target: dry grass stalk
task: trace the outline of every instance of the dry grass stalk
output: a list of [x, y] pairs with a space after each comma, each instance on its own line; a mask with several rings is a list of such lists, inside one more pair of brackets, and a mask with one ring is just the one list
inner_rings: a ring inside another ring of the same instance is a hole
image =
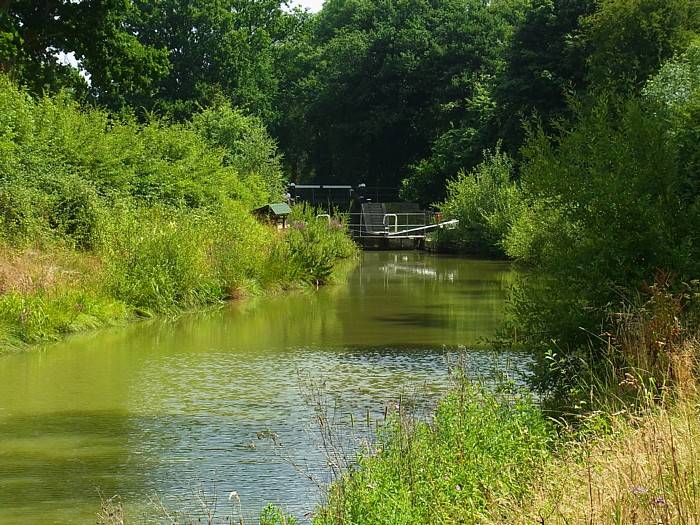
[[98, 512], [96, 521], [97, 525], [125, 525], [125, 520], [122, 502], [120, 497], [117, 495], [107, 498], [100, 492], [101, 504], [100, 511]]
[[646, 524], [671, 524], [700, 525], [700, 426], [698, 397], [681, 400], [671, 409], [650, 408], [648, 413], [637, 418], [621, 415], [613, 423], [614, 430], [611, 437], [592, 442], [575, 444], [557, 460], [547, 465], [526, 502], [496, 502], [489, 522], [503, 524], [593, 524], [597, 525]]
[[53, 290], [59, 287], [74, 287], [81, 284], [94, 281], [99, 274], [101, 266], [99, 259], [86, 253], [59, 248], [38, 251], [31, 249], [20, 250], [0, 245], [0, 294], [15, 292], [23, 294], [29, 294]]

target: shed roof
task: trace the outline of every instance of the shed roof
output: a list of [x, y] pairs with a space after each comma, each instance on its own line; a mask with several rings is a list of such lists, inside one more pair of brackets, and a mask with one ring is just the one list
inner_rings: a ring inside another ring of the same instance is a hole
[[271, 203], [253, 210], [254, 213], [261, 214], [265, 213], [272, 214], [276, 216], [285, 216], [290, 214], [291, 210], [290, 206], [286, 203]]

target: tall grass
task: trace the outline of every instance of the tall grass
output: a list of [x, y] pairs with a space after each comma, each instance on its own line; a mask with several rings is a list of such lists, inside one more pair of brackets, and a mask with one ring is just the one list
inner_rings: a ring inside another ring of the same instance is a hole
[[614, 416], [609, 432], [603, 436], [583, 441], [573, 441], [555, 457], [544, 466], [537, 480], [527, 487], [528, 498], [500, 500], [491, 510], [491, 516], [482, 522], [494, 524], [526, 524], [536, 523], [559, 524], [700, 524], [700, 423], [697, 397], [683, 400], [672, 408], [653, 406], [631, 418], [626, 413]]
[[94, 249], [88, 252], [78, 251], [71, 247], [47, 246], [40, 248], [5, 248], [0, 257], [0, 343], [5, 348], [54, 338], [66, 333], [138, 316], [167, 313], [271, 290], [322, 284], [332, 280], [337, 260], [354, 256], [356, 248], [344, 228], [313, 219], [308, 223], [298, 218], [292, 228], [284, 231], [259, 223], [242, 207], [235, 203], [213, 210], [204, 209], [192, 210], [168, 207], [142, 207], [121, 203], [100, 226]]
[[330, 487], [327, 503], [320, 509], [313, 522], [318, 525], [353, 524], [478, 523], [487, 513], [491, 502], [501, 497], [526, 495], [528, 481], [533, 479], [542, 463], [548, 456], [554, 434], [551, 426], [530, 399], [511, 391], [490, 393], [462, 382], [459, 386], [439, 404], [432, 421], [419, 421], [401, 406], [377, 439], [360, 457], [356, 468], [350, 470]]
[[[489, 519], [483, 523], [500, 524], [549, 523], [554, 524], [700, 524], [700, 402], [697, 366], [700, 355], [700, 344], [696, 338], [684, 337], [664, 360], [674, 366], [656, 371], [628, 368], [616, 372], [623, 380], [616, 384], [606, 381], [599, 381], [590, 387], [596, 395], [586, 412], [579, 415], [578, 428], [566, 427], [573, 437], [544, 465], [540, 476], [527, 487], [528, 498], [506, 498], [493, 506]], [[641, 351], [631, 357], [637, 360]], [[661, 378], [663, 373], [672, 374]]]

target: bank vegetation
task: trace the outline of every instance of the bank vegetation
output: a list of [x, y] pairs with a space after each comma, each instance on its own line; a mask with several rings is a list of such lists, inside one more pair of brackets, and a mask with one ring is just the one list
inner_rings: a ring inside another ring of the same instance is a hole
[[257, 118], [249, 117], [225, 104], [202, 111], [185, 124], [174, 124], [153, 118], [145, 124], [77, 104], [66, 95], [33, 98], [6, 77], [0, 77], [0, 256], [0, 348], [6, 350], [53, 339], [67, 333], [164, 313], [168, 314], [251, 294], [325, 283], [332, 278], [337, 260], [354, 256], [356, 250], [340, 222], [317, 221], [312, 213], [294, 209], [288, 230], [257, 221], [250, 213], [253, 208], [281, 198], [283, 189], [280, 161], [275, 144]]
[[[700, 52], [697, 2], [594, 2], [567, 37], [583, 39], [584, 90], [569, 90], [563, 107], [544, 118], [524, 119], [522, 142], [517, 149], [508, 135], [485, 150], [481, 163], [447, 180], [445, 198], [439, 205], [446, 217], [460, 219], [457, 230], [438, 232], [437, 249], [508, 257], [524, 270], [513, 287], [501, 340], [536, 356], [531, 378], [534, 397], [505, 385], [476, 390], [460, 381], [426, 422], [400, 411], [346, 474], [332, 484], [315, 524], [505, 523], [554, 524], [700, 523], [700, 398], [698, 394], [700, 347], [700, 156]], [[543, 23], [552, 30], [574, 3], [556, 3], [550, 18], [544, 1], [521, 25], [508, 63], [534, 66], [537, 58], [526, 32]], [[527, 76], [525, 68], [510, 71]], [[551, 65], [559, 72], [567, 65]]]

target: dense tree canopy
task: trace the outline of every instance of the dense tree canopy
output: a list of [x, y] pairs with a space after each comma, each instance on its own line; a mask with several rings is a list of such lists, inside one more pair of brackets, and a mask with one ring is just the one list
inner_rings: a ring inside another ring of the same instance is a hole
[[477, 127], [483, 112], [488, 110], [485, 90], [502, 65], [502, 52], [514, 25], [524, 12], [525, 2], [516, 0], [489, 2], [482, 0], [417, 1], [399, 0], [329, 0], [315, 22], [313, 29], [314, 52], [307, 58], [307, 73], [300, 81], [303, 124], [307, 133], [307, 166], [301, 176], [311, 174], [320, 180], [366, 181], [373, 184], [396, 186], [412, 164], [429, 154], [431, 143], [443, 132], [465, 119]]
[[134, 103], [157, 94], [154, 88], [161, 77], [167, 73], [169, 67], [167, 51], [159, 47], [144, 45], [138, 36], [126, 28], [126, 20], [134, 13], [134, 5], [118, 0], [85, 0], [78, 2], [67, 0], [7, 0], [0, 3], [0, 70], [8, 73], [37, 93], [68, 87], [80, 94], [88, 92], [88, 85], [72, 65], [57, 62], [58, 53], [72, 54], [90, 75], [93, 91], [100, 101], [108, 105]]
[[[277, 140], [284, 157], [285, 176], [295, 180], [359, 182], [402, 189], [403, 197], [428, 204], [441, 199], [448, 181], [474, 168], [497, 141], [517, 162], [526, 124], [536, 119], [544, 126], [570, 114], [570, 101], [594, 93], [636, 94], [667, 60], [687, 48], [700, 26], [698, 0], [327, 0], [319, 14], [306, 13], [278, 0], [39, 0], [5, 0], [0, 2], [0, 68], [35, 93], [65, 89], [98, 105], [146, 119], [150, 112], [185, 121], [205, 107], [226, 105], [261, 119]], [[79, 62], [78, 68], [58, 62], [58, 54], [70, 54]]]
[[159, 97], [151, 103], [157, 109], [173, 111], [177, 117], [184, 118], [196, 111], [198, 106], [211, 104], [219, 94], [229, 99], [233, 104], [267, 117], [272, 117], [272, 100], [278, 88], [278, 78], [275, 68], [275, 59], [279, 48], [295, 38], [303, 19], [285, 10], [287, 4], [274, 0], [201, 0], [197, 2], [182, 0], [134, 0], [134, 7], [128, 20], [129, 29], [149, 46], [167, 50], [171, 70], [158, 83]]

